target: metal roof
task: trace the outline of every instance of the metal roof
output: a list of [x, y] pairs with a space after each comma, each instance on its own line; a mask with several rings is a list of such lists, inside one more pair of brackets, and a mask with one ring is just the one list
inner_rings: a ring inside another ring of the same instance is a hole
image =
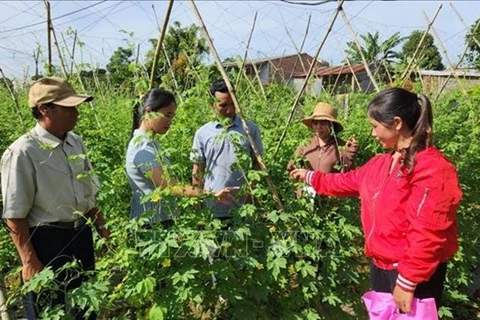
[[[267, 57], [248, 60], [246, 61], [245, 65], [250, 65], [255, 64], [255, 65], [267, 62], [271, 62], [275, 60], [281, 60], [285, 59], [298, 57], [299, 55], [304, 59], [314, 59], [309, 54], [305, 53], [297, 54], [299, 53], [295, 54], [287, 55], [283, 56]], [[222, 64], [226, 67], [239, 66], [238, 62], [234, 61], [232, 62], [228, 62]], [[318, 63], [321, 64], [328, 65], [327, 61], [319, 60], [318, 59]]]
[[[346, 65], [327, 67], [319, 67], [313, 74], [313, 76], [320, 76], [318, 77], [324, 76], [335, 75], [348, 74], [357, 73], [365, 70], [365, 66], [362, 64], [358, 64], [352, 65], [350, 66], [346, 64]], [[296, 78], [302, 78], [306, 77], [306, 73], [298, 73], [293, 76]]]
[[[443, 77], [454, 76], [452, 70], [420, 70], [418, 73], [423, 76], [430, 76]], [[480, 78], [480, 72], [470, 69], [456, 69], [455, 72], [458, 76], [465, 77], [469, 77]]]

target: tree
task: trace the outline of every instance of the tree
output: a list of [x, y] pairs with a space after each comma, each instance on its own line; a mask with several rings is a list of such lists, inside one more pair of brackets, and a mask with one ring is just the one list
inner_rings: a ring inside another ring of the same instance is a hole
[[[400, 36], [398, 31], [382, 42], [381, 42], [378, 31], [373, 34], [369, 33], [360, 35], [360, 37], [363, 41], [363, 46], [361, 43], [361, 49], [367, 63], [378, 61], [383, 61], [387, 64], [391, 64], [394, 60], [399, 58], [399, 54], [393, 50], [395, 47], [405, 40], [405, 38]], [[362, 59], [359, 50], [353, 41], [347, 43], [348, 48], [345, 50], [348, 60], [352, 63], [362, 63]]]
[[133, 61], [133, 49], [129, 48], [118, 47], [111, 57], [109, 62], [106, 67], [109, 74], [110, 80], [114, 85], [118, 86], [122, 85], [125, 81], [130, 79], [133, 77], [133, 73], [130, 68], [130, 65]]
[[[185, 89], [191, 84], [192, 76], [189, 76], [189, 71], [202, 63], [203, 58], [208, 54], [208, 47], [204, 38], [198, 37], [199, 27], [193, 24], [186, 27], [182, 27], [180, 22], [175, 21], [168, 30], [163, 41], [163, 45], [164, 49], [159, 56], [155, 74], [157, 82], [161, 82], [161, 78], [164, 74], [168, 77], [173, 77], [179, 87]], [[152, 45], [152, 49], [147, 53], [146, 60], [146, 66], [149, 73], [152, 71], [154, 53], [157, 43], [157, 39], [149, 39]]]
[[420, 48], [417, 53], [417, 57], [413, 57], [413, 56], [419, 44], [424, 32], [418, 30], [414, 30], [403, 45], [401, 53], [401, 58], [404, 63], [408, 63], [409, 59], [415, 58], [416, 61], [419, 68], [431, 70], [443, 70], [444, 68], [442, 63], [442, 59], [438, 49], [434, 42], [433, 35], [427, 34]]
[[480, 70], [480, 18], [470, 27], [470, 31], [466, 34], [465, 39], [466, 44], [468, 51], [466, 57], [467, 60], [475, 69]]

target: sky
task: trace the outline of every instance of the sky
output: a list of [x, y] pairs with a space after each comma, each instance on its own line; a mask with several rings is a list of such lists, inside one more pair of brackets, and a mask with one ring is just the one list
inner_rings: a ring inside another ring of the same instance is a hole
[[[255, 13], [257, 17], [248, 54], [250, 59], [293, 54], [298, 52], [305, 36], [305, 42], [302, 51], [314, 55], [326, 32], [337, 6], [336, 1], [326, 2], [321, 0], [283, 1], [232, 1], [228, 0], [218, 1], [195, 1], [221, 59], [236, 55], [244, 57], [247, 40], [252, 29]], [[157, 38], [164, 19], [168, 1], [50, 1], [51, 15], [58, 42], [63, 52], [72, 51], [73, 43], [72, 30], [76, 31], [81, 45], [75, 47], [75, 62], [104, 68], [117, 46], [140, 45], [140, 61], [151, 47], [148, 39]], [[465, 48], [465, 33], [480, 16], [480, 1], [353, 1], [344, 2], [344, 11], [356, 35], [378, 32], [382, 41], [397, 32], [406, 37], [414, 30], [425, 30], [428, 23], [425, 14], [432, 19], [438, 8], [442, 7], [433, 25], [438, 38], [432, 33], [443, 59], [443, 63], [448, 67], [447, 57], [454, 65]], [[40, 70], [47, 59], [46, 11], [43, 1], [0, 1], [0, 67], [7, 77], [20, 79], [32, 76], [35, 72], [34, 51], [40, 49]], [[354, 39], [340, 14], [318, 57], [334, 66], [342, 63], [347, 42]], [[192, 10], [190, 1], [174, 1], [169, 24], [178, 21], [183, 25], [199, 24]], [[59, 64], [57, 51], [52, 47], [53, 64]]]

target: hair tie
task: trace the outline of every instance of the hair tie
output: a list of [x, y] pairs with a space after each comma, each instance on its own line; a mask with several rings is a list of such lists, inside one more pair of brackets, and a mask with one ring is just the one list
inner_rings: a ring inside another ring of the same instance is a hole
[[418, 93], [417, 96], [417, 102], [420, 107], [422, 107], [423, 103], [423, 101], [421, 97], [421, 94]]

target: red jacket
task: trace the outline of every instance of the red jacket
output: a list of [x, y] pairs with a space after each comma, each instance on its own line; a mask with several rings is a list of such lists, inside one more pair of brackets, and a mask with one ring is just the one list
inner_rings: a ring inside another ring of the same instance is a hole
[[455, 168], [437, 149], [431, 147], [419, 152], [416, 157], [413, 172], [408, 174], [397, 164], [389, 176], [389, 172], [392, 160], [392, 154], [378, 155], [361, 167], [348, 173], [326, 174], [311, 171], [307, 172], [306, 181], [320, 194], [341, 197], [359, 196], [361, 201], [361, 217], [365, 238], [365, 252], [379, 268], [388, 270], [398, 268], [399, 276], [397, 283], [404, 289], [414, 290], [416, 283], [427, 281], [435, 271], [439, 263], [448, 260], [458, 250], [456, 212], [462, 195]]

